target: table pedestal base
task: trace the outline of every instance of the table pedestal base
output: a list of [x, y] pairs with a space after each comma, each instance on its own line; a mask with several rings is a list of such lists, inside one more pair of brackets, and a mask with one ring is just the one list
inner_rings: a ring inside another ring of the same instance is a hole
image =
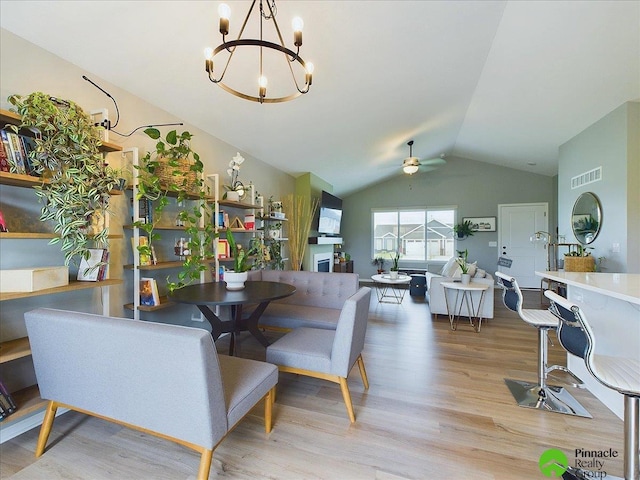
[[538, 384], [517, 380], [505, 379], [506, 384], [519, 406], [553, 412], [566, 414], [588, 418], [593, 418], [572, 395], [566, 391], [563, 387], [548, 385], [543, 390]]

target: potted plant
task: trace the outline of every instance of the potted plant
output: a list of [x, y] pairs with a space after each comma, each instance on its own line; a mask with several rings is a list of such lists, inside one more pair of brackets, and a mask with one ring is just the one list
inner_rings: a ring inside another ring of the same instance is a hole
[[473, 236], [474, 234], [472, 228], [472, 222], [469, 220], [467, 220], [455, 225], [453, 228], [454, 231], [457, 235], [458, 240], [463, 240], [469, 236]]
[[391, 258], [392, 265], [390, 269], [390, 279], [394, 279], [398, 277], [399, 263], [400, 254], [398, 250]]
[[575, 247], [570, 247], [570, 251], [564, 255], [564, 270], [568, 272], [592, 272], [596, 270], [595, 259], [588, 250], [593, 249], [590, 247], [585, 247], [580, 244], [576, 244]]
[[229, 245], [229, 249], [233, 259], [233, 270], [229, 271], [225, 271], [224, 276], [227, 290], [240, 290], [244, 288], [244, 284], [248, 276], [247, 272], [252, 268], [248, 263], [249, 256], [255, 253], [253, 247], [247, 251], [241, 245], [236, 243], [231, 229], [227, 228], [226, 233], [226, 238]]
[[460, 266], [461, 272], [461, 284], [469, 284], [470, 282], [469, 266], [467, 261], [468, 257], [468, 252], [466, 248], [464, 251], [457, 251], [458, 255], [459, 255], [456, 259], [456, 263]]
[[119, 182], [113, 172], [106, 168], [102, 154], [99, 149], [101, 143], [99, 130], [89, 116], [75, 102], [59, 99], [41, 92], [33, 92], [27, 96], [13, 95], [8, 98], [21, 118], [21, 125], [10, 126], [17, 134], [23, 127], [37, 132], [35, 139], [36, 148], [31, 152], [29, 157], [35, 172], [47, 180], [33, 188], [43, 204], [40, 217], [40, 221], [54, 221], [54, 232], [59, 235], [51, 240], [51, 244], [60, 243], [65, 257], [65, 266], [72, 262], [79, 264], [79, 257], [90, 258], [90, 245], [108, 248], [108, 229], [104, 228], [97, 232], [93, 232], [94, 213], [97, 218], [107, 212], [111, 192]]
[[229, 164], [229, 169], [227, 169], [227, 173], [231, 178], [230, 183], [224, 186], [226, 191], [222, 198], [232, 201], [239, 201], [245, 196], [245, 188], [243, 184], [239, 179], [239, 172], [241, 164], [246, 160], [237, 152], [236, 156], [232, 158]]
[[371, 264], [377, 267], [377, 272], [378, 274], [382, 274], [384, 270], [384, 266], [386, 262], [386, 260], [382, 257], [381, 256], [374, 258], [374, 259]]
[[[137, 246], [140, 255], [152, 255], [153, 242], [161, 237], [155, 229], [162, 212], [169, 203], [169, 196], [175, 197], [178, 204], [182, 206], [177, 219], [184, 229], [186, 244], [181, 245], [181, 251], [189, 253], [184, 256], [183, 266], [176, 281], [167, 278], [167, 286], [170, 292], [199, 280], [201, 272], [206, 270], [208, 260], [214, 257], [213, 242], [217, 235], [211, 222], [204, 222], [204, 228], [200, 227], [200, 218], [211, 218], [212, 212], [202, 176], [204, 166], [196, 152], [192, 150], [190, 141], [193, 136], [188, 130], [178, 134], [176, 130], [171, 131], [162, 139], [159, 129], [148, 128], [143, 132], [152, 139], [157, 140], [155, 149], [147, 152], [138, 168], [138, 191], [136, 200], [145, 199], [154, 201], [153, 223], [136, 222], [135, 225], [148, 234], [148, 244]], [[158, 169], [168, 169], [171, 173], [169, 177], [158, 177]], [[185, 172], [185, 160], [188, 165], [189, 172]]]

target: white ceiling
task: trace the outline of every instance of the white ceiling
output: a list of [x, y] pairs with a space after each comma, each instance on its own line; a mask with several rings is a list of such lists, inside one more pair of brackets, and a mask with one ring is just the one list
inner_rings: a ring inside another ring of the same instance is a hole
[[[0, 26], [111, 82], [248, 153], [291, 174], [311, 172], [333, 185], [335, 194], [344, 195], [394, 175], [401, 175], [401, 162], [409, 153], [406, 142], [414, 139], [413, 155], [427, 160], [443, 153], [554, 176], [559, 146], [626, 101], [640, 100], [640, 1], [301, 1], [278, 1], [278, 21], [287, 46], [292, 47], [291, 18], [299, 14], [306, 21], [301, 56], [316, 65], [311, 92], [289, 103], [261, 105], [236, 98], [209, 82], [204, 71], [203, 48], [220, 44], [216, 1], [0, 1]], [[248, 8], [249, 1], [227, 1], [232, 10], [230, 37], [236, 35]], [[252, 79], [257, 77], [257, 65], [236, 59]], [[270, 76], [270, 91], [277, 82], [275, 75]]]

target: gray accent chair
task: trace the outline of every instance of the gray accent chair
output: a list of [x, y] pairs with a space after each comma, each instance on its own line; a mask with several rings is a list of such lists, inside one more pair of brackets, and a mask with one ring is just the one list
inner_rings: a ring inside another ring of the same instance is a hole
[[266, 355], [267, 362], [276, 364], [281, 372], [285, 372], [304, 375], [331, 381], [339, 384], [351, 423], [356, 421], [347, 380], [349, 373], [357, 361], [365, 389], [369, 389], [369, 385], [362, 355], [367, 326], [371, 292], [370, 287], [361, 287], [357, 292], [345, 301], [341, 311], [336, 330], [304, 327], [299, 327], [288, 333], [268, 347]]
[[264, 362], [218, 355], [211, 334], [202, 329], [45, 308], [24, 313], [37, 378], [42, 398], [49, 400], [36, 448], [36, 457], [43, 454], [58, 407], [66, 408], [107, 420], [175, 442], [199, 452], [201, 456], [197, 479], [208, 479], [214, 450], [226, 435], [261, 399], [265, 399], [265, 430], [270, 433], [273, 401], [278, 377], [277, 367]]

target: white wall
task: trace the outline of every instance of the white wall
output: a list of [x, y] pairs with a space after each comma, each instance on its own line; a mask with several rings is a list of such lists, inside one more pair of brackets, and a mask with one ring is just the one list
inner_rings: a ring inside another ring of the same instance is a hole
[[[558, 199], [558, 221], [559, 233], [566, 235], [567, 242], [577, 242], [571, 230], [570, 218], [572, 209], [576, 199], [584, 192], [593, 192], [601, 201], [603, 213], [601, 232], [593, 243], [588, 246], [593, 247], [592, 256], [606, 258], [603, 272], [614, 272], [640, 273], [640, 254], [638, 245], [640, 236], [640, 166], [640, 158], [638, 144], [640, 133], [640, 104], [628, 101], [561, 146], [559, 154]], [[602, 180], [572, 190], [570, 184], [571, 178], [602, 165]], [[614, 252], [613, 244], [619, 244], [619, 252]]]

